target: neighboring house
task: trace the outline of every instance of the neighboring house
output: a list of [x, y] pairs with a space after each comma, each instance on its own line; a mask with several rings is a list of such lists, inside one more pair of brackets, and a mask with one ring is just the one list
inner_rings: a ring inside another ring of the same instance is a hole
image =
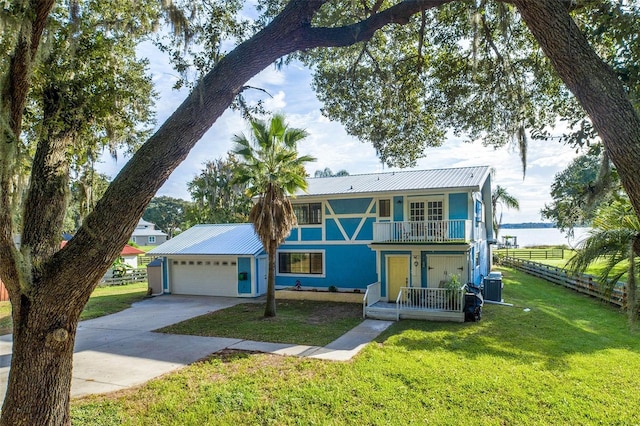
[[138, 259], [139, 255], [143, 255], [146, 253], [143, 251], [138, 249], [127, 244], [121, 252], [121, 257], [124, 263], [131, 267], [133, 269], [138, 269]]
[[162, 288], [164, 293], [195, 295], [238, 297], [255, 297], [266, 293], [266, 282], [267, 260], [262, 245], [251, 224], [219, 224], [217, 225], [196, 225], [148, 252], [149, 256], [163, 256]]
[[155, 225], [143, 219], [140, 219], [137, 226], [133, 232], [130, 240], [140, 246], [160, 245], [167, 241], [167, 234], [159, 230], [155, 229]]
[[[433, 289], [442, 287], [454, 278], [461, 283], [481, 284], [490, 271], [490, 253], [489, 242], [493, 242], [490, 167], [482, 166], [447, 169], [393, 172], [308, 179], [308, 192], [297, 194], [292, 200], [298, 223], [285, 242], [279, 247], [276, 259], [276, 288], [291, 288], [299, 284], [304, 289], [325, 290], [332, 286], [341, 291], [366, 291], [370, 284], [376, 284], [377, 300], [395, 302], [402, 288]], [[190, 229], [148, 253], [166, 256], [164, 290], [171, 293], [237, 296], [256, 296], [265, 293], [266, 259], [261, 245], [250, 224], [238, 225], [200, 225]], [[241, 281], [235, 277], [242, 272], [247, 272], [247, 280]]]

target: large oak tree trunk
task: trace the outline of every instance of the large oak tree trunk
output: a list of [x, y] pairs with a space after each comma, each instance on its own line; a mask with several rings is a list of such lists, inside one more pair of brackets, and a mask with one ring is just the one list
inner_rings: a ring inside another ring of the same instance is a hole
[[615, 73], [596, 53], [571, 17], [566, 7], [569, 2], [558, 0], [513, 0], [523, 19], [565, 84], [576, 97], [589, 116], [603, 143], [607, 153], [617, 168], [622, 184], [630, 199], [637, 216], [640, 217], [640, 119]]
[[13, 311], [14, 344], [7, 392], [0, 421], [1, 425], [59, 425], [70, 424], [69, 403], [72, 372], [72, 358], [78, 319], [84, 303], [79, 300], [57, 303], [55, 293], [44, 294], [40, 293], [31, 297], [21, 296], [17, 299], [12, 299]]

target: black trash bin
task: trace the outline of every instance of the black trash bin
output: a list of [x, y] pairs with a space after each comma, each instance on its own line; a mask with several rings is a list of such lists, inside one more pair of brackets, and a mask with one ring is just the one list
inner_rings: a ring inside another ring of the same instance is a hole
[[467, 290], [465, 293], [464, 302], [465, 300], [464, 308], [465, 322], [475, 322], [480, 320], [482, 311], [483, 299], [480, 287], [476, 287], [471, 284], [467, 284]]

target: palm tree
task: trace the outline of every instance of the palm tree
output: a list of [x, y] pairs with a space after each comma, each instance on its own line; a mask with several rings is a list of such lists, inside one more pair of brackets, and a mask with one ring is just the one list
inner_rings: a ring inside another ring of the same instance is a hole
[[235, 135], [233, 139], [235, 146], [233, 152], [241, 158], [235, 174], [235, 182], [247, 184], [247, 194], [257, 199], [249, 214], [249, 218], [268, 255], [267, 300], [264, 317], [272, 317], [276, 315], [275, 293], [275, 256], [277, 248], [285, 239], [296, 222], [296, 217], [288, 197], [299, 189], [306, 190], [307, 185], [304, 164], [316, 160], [309, 156], [299, 156], [296, 147], [297, 142], [303, 139], [308, 135], [305, 130], [288, 127], [283, 115], [278, 114], [273, 116], [269, 122], [258, 120], [250, 120], [251, 132], [250, 139], [243, 134]]
[[626, 307], [631, 326], [637, 321], [638, 313], [638, 307], [636, 277], [636, 270], [639, 265], [637, 255], [640, 251], [640, 223], [627, 197], [618, 199], [599, 209], [592, 223], [592, 229], [588, 237], [581, 243], [581, 247], [573, 258], [567, 264], [567, 268], [582, 274], [588, 266], [596, 262], [604, 261], [604, 267], [599, 276], [600, 281], [610, 292], [623, 275], [627, 272], [626, 290], [627, 294]]
[[491, 196], [493, 212], [493, 224], [494, 236], [497, 240], [499, 230], [502, 222], [502, 209], [499, 216], [497, 216], [496, 211], [497, 206], [499, 205], [503, 206], [508, 209], [512, 208], [518, 210], [520, 208], [518, 200], [507, 192], [506, 189], [498, 185], [493, 191]]

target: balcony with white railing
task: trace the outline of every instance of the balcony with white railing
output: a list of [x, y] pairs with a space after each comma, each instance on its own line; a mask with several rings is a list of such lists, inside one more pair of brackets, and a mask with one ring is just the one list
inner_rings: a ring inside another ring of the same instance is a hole
[[466, 243], [472, 241], [472, 220], [442, 220], [440, 221], [413, 221], [391, 222], [377, 222], [373, 224], [373, 241], [379, 243]]

